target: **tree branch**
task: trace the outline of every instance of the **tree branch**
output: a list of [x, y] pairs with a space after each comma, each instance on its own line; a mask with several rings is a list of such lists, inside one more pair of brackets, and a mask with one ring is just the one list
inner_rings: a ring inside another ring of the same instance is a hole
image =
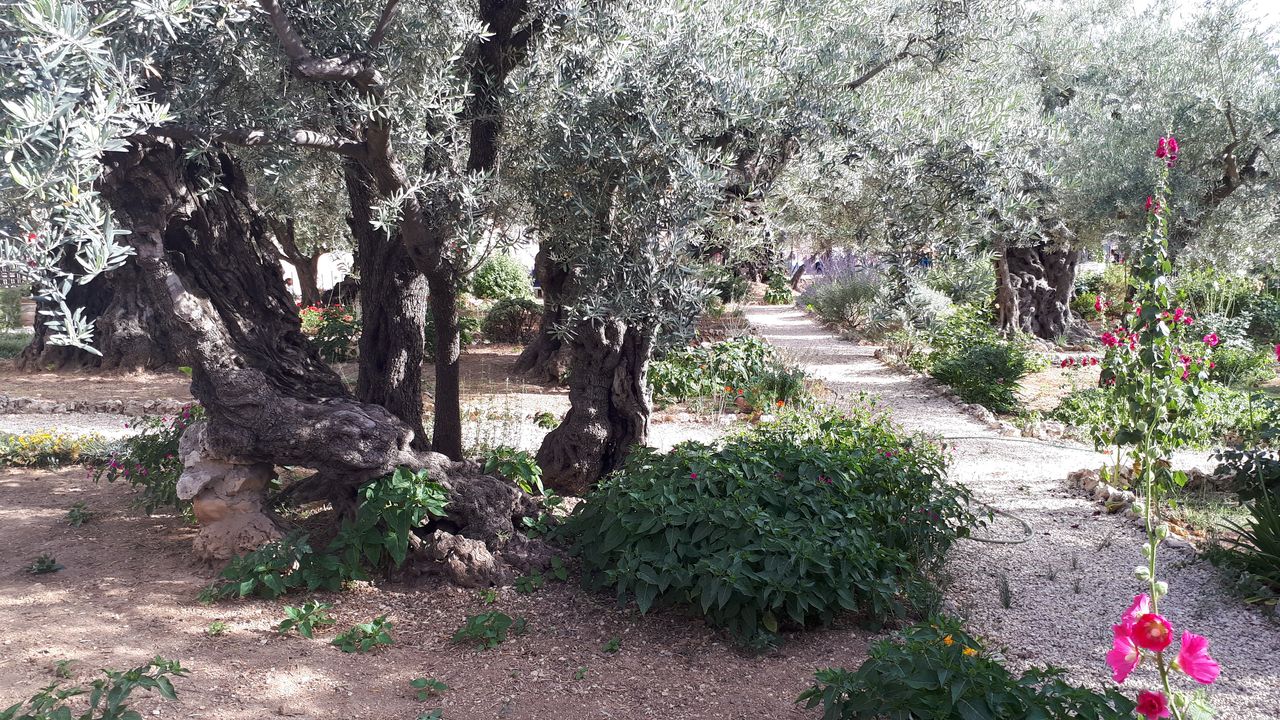
[[379, 47], [385, 36], [387, 30], [389, 26], [394, 19], [400, 0], [388, 0], [381, 15], [378, 23], [370, 37], [368, 43], [368, 51], [373, 52]]
[[180, 141], [194, 141], [217, 142], [248, 147], [284, 144], [330, 151], [343, 156], [362, 159], [368, 155], [365, 143], [304, 129], [295, 129], [274, 131], [257, 129], [213, 130], [200, 130], [181, 126], [167, 125], [150, 129], [142, 135], [154, 137], [165, 137]]
[[294, 72], [307, 80], [351, 82], [364, 89], [380, 83], [381, 79], [376, 70], [350, 54], [335, 58], [316, 59], [307, 48], [301, 37], [292, 27], [280, 3], [276, 0], [260, 0], [260, 5], [269, 18], [278, 39], [282, 46]]

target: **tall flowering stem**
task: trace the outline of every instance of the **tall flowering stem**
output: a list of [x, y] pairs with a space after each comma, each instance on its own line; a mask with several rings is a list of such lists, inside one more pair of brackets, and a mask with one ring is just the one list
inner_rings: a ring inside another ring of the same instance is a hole
[[1170, 460], [1174, 450], [1188, 440], [1185, 420], [1200, 409], [1203, 385], [1207, 382], [1214, 342], [1197, 334], [1194, 318], [1182, 307], [1173, 288], [1168, 241], [1170, 216], [1169, 177], [1176, 164], [1178, 144], [1171, 135], [1159, 139], [1155, 155], [1162, 165], [1156, 189], [1143, 205], [1148, 217], [1141, 252], [1130, 278], [1131, 305], [1122, 322], [1102, 337], [1107, 349], [1101, 381], [1114, 387], [1114, 438], [1118, 476], [1122, 456], [1131, 464], [1130, 480], [1143, 494], [1142, 509], [1147, 538], [1143, 548], [1145, 563], [1135, 569], [1136, 576], [1148, 586], [1113, 629], [1116, 644], [1107, 658], [1119, 683], [1146, 658], [1154, 661], [1161, 687], [1139, 693], [1139, 713], [1151, 720], [1164, 717], [1183, 718], [1192, 699], [1173, 690], [1178, 670], [1207, 685], [1217, 677], [1217, 664], [1209, 657], [1207, 640], [1185, 631], [1176, 661], [1171, 655], [1175, 629], [1159, 610], [1160, 601], [1168, 594], [1168, 584], [1158, 578], [1157, 557], [1161, 542], [1168, 536], [1169, 528], [1158, 516], [1168, 491], [1187, 482], [1184, 474], [1173, 470]]

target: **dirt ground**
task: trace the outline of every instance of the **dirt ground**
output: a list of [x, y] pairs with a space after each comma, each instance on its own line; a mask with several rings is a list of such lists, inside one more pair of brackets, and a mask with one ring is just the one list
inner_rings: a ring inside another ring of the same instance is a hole
[[[231, 720], [284, 716], [315, 718], [413, 718], [439, 706], [448, 720], [503, 718], [816, 718], [792, 703], [818, 668], [834, 665], [855, 666], [864, 656], [868, 634], [848, 625], [791, 636], [781, 650], [758, 658], [740, 653], [699, 620], [674, 610], [639, 616], [633, 608], [617, 609], [611, 596], [589, 593], [573, 585], [553, 582], [529, 596], [504, 588], [493, 605], [486, 605], [479, 592], [445, 587], [424, 578], [319, 597], [333, 606], [338, 625], [309, 640], [272, 632], [285, 604], [301, 604], [305, 598], [227, 602], [206, 606], [195, 600], [214, 572], [191, 564], [190, 541], [193, 531], [176, 516], [144, 517], [132, 508], [126, 486], [93, 484], [78, 467], [62, 471], [0, 470], [0, 628], [0, 709], [25, 698], [55, 679], [56, 662], [69, 659], [74, 682], [91, 681], [98, 669], [134, 666], [156, 655], [179, 660], [192, 674], [176, 682], [180, 700], [169, 703], [143, 694], [135, 706], [144, 716]], [[528, 631], [493, 650], [479, 651], [451, 644], [450, 637], [468, 615], [493, 609], [528, 619]], [[393, 646], [365, 655], [347, 655], [327, 643], [337, 632], [385, 613], [393, 623]], [[439, 698], [420, 703], [408, 683], [416, 677], [440, 678], [451, 687]], [[52, 553], [66, 569], [47, 575], [30, 575], [23, 568], [40, 553]], [[81, 528], [71, 528], [63, 517], [76, 501], [86, 502], [96, 515]], [[226, 634], [210, 638], [204, 631], [214, 620], [226, 623]], [[602, 649], [612, 638], [620, 639], [620, 649], [611, 655]]]

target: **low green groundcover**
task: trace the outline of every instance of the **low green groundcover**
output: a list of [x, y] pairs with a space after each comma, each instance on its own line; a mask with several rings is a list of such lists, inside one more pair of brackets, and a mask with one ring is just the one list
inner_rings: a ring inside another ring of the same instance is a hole
[[926, 573], [940, 562], [953, 541], [975, 523], [966, 489], [945, 482], [945, 461], [938, 447], [915, 438], [899, 438], [885, 421], [862, 409], [843, 414], [826, 411], [787, 415], [713, 445], [687, 442], [664, 454], [639, 450], [573, 513], [565, 527], [582, 561], [587, 586], [615, 589], [621, 602], [633, 596], [642, 612], [659, 603], [690, 605], [744, 644], [758, 647], [776, 644], [783, 625], [799, 628], [830, 621], [838, 611], [855, 611], [872, 625], [924, 608], [936, 597]]

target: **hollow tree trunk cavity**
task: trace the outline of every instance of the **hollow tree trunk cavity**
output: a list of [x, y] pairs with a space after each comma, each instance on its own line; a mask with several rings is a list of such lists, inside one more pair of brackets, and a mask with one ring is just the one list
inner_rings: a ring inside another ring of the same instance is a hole
[[1065, 335], [1072, 326], [1073, 318], [1069, 307], [1080, 257], [1079, 251], [1071, 248], [1054, 248], [1042, 245], [1038, 246], [1006, 248], [996, 259], [997, 290], [996, 295], [998, 323], [1002, 331], [1022, 331], [1049, 340]]
[[546, 437], [537, 455], [545, 483], [561, 493], [580, 496], [589, 491], [601, 477], [621, 467], [631, 449], [647, 442], [651, 402], [644, 377], [653, 339], [650, 333], [615, 320], [587, 320], [578, 324], [569, 343], [573, 359], [569, 379], [570, 410], [560, 425]]

